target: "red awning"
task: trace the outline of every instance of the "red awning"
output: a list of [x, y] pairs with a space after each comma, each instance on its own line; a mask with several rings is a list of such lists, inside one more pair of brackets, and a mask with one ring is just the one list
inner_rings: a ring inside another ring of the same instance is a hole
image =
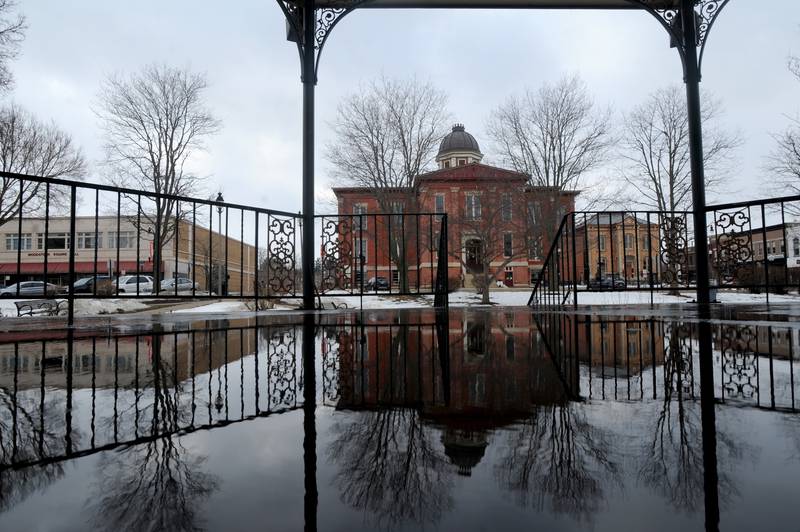
[[[23, 263], [19, 264], [19, 271], [16, 263], [0, 263], [0, 274], [9, 275], [13, 275], [18, 273], [27, 275], [36, 274], [44, 274], [44, 262], [34, 263]], [[81, 274], [92, 274], [96, 272], [99, 274], [107, 274], [107, 262], [75, 262], [75, 272]], [[48, 274], [64, 274], [69, 272], [69, 263], [60, 261], [58, 262], [48, 262], [47, 268]], [[120, 261], [118, 270], [124, 270], [127, 272], [137, 272], [137, 261]], [[153, 262], [142, 262], [141, 267], [138, 272], [153, 272]]]

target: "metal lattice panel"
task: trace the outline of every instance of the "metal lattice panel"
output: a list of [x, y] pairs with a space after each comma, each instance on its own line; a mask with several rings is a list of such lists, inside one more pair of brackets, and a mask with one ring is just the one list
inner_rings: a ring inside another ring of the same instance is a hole
[[336, 289], [351, 290], [351, 268], [354, 263], [353, 250], [353, 234], [352, 219], [348, 217], [323, 217], [321, 234], [322, 240], [321, 277], [319, 289], [322, 293]]
[[751, 221], [747, 208], [732, 212], [719, 212], [715, 217], [714, 227], [716, 235], [717, 252], [716, 257], [716, 264], [721, 280], [726, 283], [730, 283], [736, 280], [737, 273], [741, 266], [753, 261], [752, 233], [750, 229]]
[[296, 240], [297, 218], [280, 218], [272, 215], [268, 222], [268, 246], [267, 283], [270, 294], [287, 295], [296, 295], [296, 281], [295, 277], [296, 267]]
[[723, 380], [722, 385], [726, 397], [734, 398], [749, 399], [758, 394], [758, 367], [757, 354], [754, 350], [754, 345], [757, 341], [756, 332], [753, 327], [733, 325], [735, 326], [722, 326], [722, 372]]
[[268, 343], [268, 374], [269, 396], [269, 409], [273, 411], [296, 406], [298, 390], [296, 371], [297, 366], [296, 342], [294, 329], [270, 331]]
[[665, 215], [660, 217], [661, 227], [660, 250], [661, 259], [666, 266], [663, 276], [663, 284], [668, 285], [676, 285], [681, 282], [680, 275], [687, 270], [688, 260], [687, 221], [686, 215], [673, 216]]

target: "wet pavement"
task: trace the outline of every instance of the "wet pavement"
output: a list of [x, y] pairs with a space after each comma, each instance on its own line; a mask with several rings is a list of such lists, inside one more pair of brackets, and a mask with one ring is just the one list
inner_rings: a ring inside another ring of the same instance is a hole
[[561, 312], [535, 314], [526, 308], [510, 308], [309, 313], [272, 313], [268, 315], [136, 317], [83, 320], [75, 330], [10, 326], [0, 336], [0, 530], [304, 530], [791, 530], [798, 527], [797, 480], [800, 476], [800, 334], [793, 307], [717, 307], [709, 321], [670, 306], [651, 309], [603, 309], [603, 313]]

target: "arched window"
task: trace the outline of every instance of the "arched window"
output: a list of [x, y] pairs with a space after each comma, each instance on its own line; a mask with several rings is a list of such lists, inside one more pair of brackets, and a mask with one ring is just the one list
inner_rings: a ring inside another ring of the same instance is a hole
[[796, 237], [793, 240], [793, 254], [795, 257], [800, 256], [800, 238]]

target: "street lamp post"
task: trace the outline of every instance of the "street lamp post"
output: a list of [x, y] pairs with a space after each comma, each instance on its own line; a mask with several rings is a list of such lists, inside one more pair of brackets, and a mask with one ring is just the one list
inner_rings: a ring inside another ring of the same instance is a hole
[[[217, 294], [222, 296], [222, 267], [218, 265], [217, 278]], [[223, 210], [222, 204], [217, 206], [218, 218], [218, 230], [221, 237], [222, 234], [222, 219], [221, 217]], [[218, 193], [216, 200], [218, 202], [225, 202], [221, 192]]]

